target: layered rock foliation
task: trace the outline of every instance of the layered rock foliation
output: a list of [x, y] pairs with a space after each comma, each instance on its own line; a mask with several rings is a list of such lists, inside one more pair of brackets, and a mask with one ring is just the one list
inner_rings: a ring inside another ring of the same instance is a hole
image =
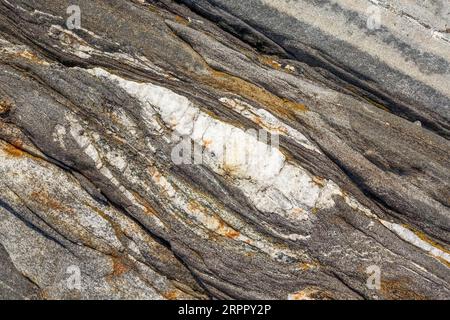
[[[192, 1], [0, 0], [0, 297], [6, 299], [450, 299], [450, 172], [449, 153], [450, 57], [449, 6], [447, 1], [376, 1], [200, 0]], [[185, 142], [193, 153], [179, 161], [179, 150]], [[278, 138], [262, 141], [255, 132]]]

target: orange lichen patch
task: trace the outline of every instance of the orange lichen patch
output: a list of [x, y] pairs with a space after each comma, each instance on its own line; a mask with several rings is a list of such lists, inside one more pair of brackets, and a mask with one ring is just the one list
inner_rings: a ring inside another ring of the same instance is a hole
[[331, 300], [333, 299], [333, 295], [329, 292], [325, 291], [320, 291], [319, 289], [311, 288], [306, 288], [302, 290], [291, 294], [289, 294], [288, 299], [291, 300]]
[[281, 126], [275, 126], [271, 125], [263, 120], [260, 116], [251, 116], [251, 120], [256, 124], [267, 129], [267, 130], [272, 132], [273, 133], [277, 133], [283, 135], [287, 135], [287, 131], [288, 132], [286, 128]]
[[231, 239], [235, 239], [239, 237], [240, 236], [240, 232], [239, 232], [235, 230], [231, 229], [224, 232], [225, 236]]
[[56, 200], [44, 190], [38, 190], [40, 191], [35, 191], [31, 193], [31, 198], [50, 209], [61, 211], [69, 209]]
[[368, 97], [364, 96], [361, 96], [357, 89], [355, 87], [351, 86], [346, 86], [345, 88], [353, 93], [358, 96], [363, 98], [365, 100], [370, 104], [374, 106], [387, 112], [390, 112], [390, 110], [385, 106], [381, 104], [374, 101]]
[[265, 65], [269, 66], [274, 69], [279, 70], [281, 69], [282, 65], [272, 58], [268, 56], [259, 56], [258, 58], [259, 62]]
[[86, 202], [83, 203], [90, 208], [95, 212], [101, 217], [109, 223], [113, 229], [117, 238], [120, 239], [123, 237], [123, 232], [118, 223], [114, 222], [112, 218], [99, 208], [90, 204]]
[[290, 293], [288, 299], [291, 300], [312, 300], [307, 293], [303, 291], [298, 291], [300, 292], [296, 292], [291, 294]]
[[112, 257], [112, 270], [113, 270], [111, 274], [113, 276], [120, 276], [129, 271], [130, 269], [130, 267], [125, 264], [123, 260], [119, 257]]
[[252, 116], [251, 118], [254, 123], [261, 126], [261, 125], [265, 124], [264, 123], [261, 117], [259, 116]]
[[161, 189], [160, 194], [166, 197], [173, 197], [173, 191], [174, 193], [176, 188], [167, 180], [155, 166], [148, 166], [147, 170], [151, 178], [156, 185]]
[[150, 215], [156, 215], [156, 211], [155, 210], [150, 204], [150, 203], [140, 196], [137, 192], [133, 192], [133, 195], [137, 202], [143, 207], [145, 212]]
[[241, 233], [233, 229], [229, 226], [222, 220], [221, 220], [219, 225], [218, 232], [219, 233], [231, 239], [235, 239], [239, 237]]
[[301, 263], [300, 263], [298, 267], [300, 268], [300, 270], [306, 271], [310, 270], [314, 268], [314, 265], [311, 263], [307, 262], [303, 262]]
[[437, 259], [442, 263], [448, 267], [449, 269], [450, 267], [450, 262], [449, 262], [446, 260], [440, 257], [434, 257]]
[[423, 295], [413, 291], [408, 288], [407, 283], [408, 283], [407, 279], [402, 279], [398, 280], [381, 280], [381, 286], [380, 291], [385, 298], [395, 300], [426, 300], [427, 298]]
[[7, 143], [2, 148], [9, 156], [14, 157], [22, 157], [26, 155], [27, 153], [16, 147], [12, 145]]
[[237, 165], [233, 165], [226, 163], [224, 163], [221, 168], [223, 170], [224, 174], [225, 175], [232, 176], [236, 174], [238, 170], [238, 166]]
[[176, 17], [175, 15], [175, 20], [176, 22], [184, 25], [188, 25], [189, 23], [189, 21], [185, 18], [178, 15]]
[[206, 212], [206, 209], [200, 204], [196, 201], [194, 200], [190, 200], [187, 206], [189, 211], [194, 212], [202, 212], [202, 213]]
[[273, 129], [271, 130], [278, 134], [283, 135], [288, 135], [288, 132], [286, 128], [281, 126], [277, 126], [279, 127], [269, 127], [269, 129]]
[[109, 115], [111, 122], [116, 123], [114, 124], [118, 124], [120, 125], [121, 123], [119, 115], [113, 112], [104, 112]]
[[306, 106], [300, 103], [294, 102], [290, 100], [278, 97], [265, 89], [240, 78], [221, 72], [214, 70], [210, 70], [210, 75], [206, 76], [200, 76], [199, 80], [206, 83], [219, 90], [225, 90], [241, 96], [249, 100], [252, 100], [264, 105], [268, 108], [293, 120], [295, 119], [295, 114], [298, 112], [304, 112], [308, 110]]
[[104, 219], [109, 221], [110, 219], [110, 217], [105, 213], [103, 211], [96, 207], [85, 201], [83, 203], [92, 210], [94, 211]]
[[[410, 226], [403, 224], [403, 227], [410, 230], [411, 231], [418, 237], [423, 241], [440, 250], [448, 254], [450, 254], [450, 250], [446, 248], [445, 247], [429, 238], [426, 234], [413, 228]], [[450, 267], [450, 263], [446, 260], [440, 257], [436, 256], [433, 255], [433, 256], [448, 267]]]
[[13, 102], [8, 99], [3, 99], [5, 100], [0, 100], [0, 114], [4, 114], [11, 110], [12, 106], [13, 108]]
[[[138, 193], [133, 191], [131, 191], [132, 194], [137, 203], [141, 206], [145, 213], [150, 216], [154, 216], [159, 220], [158, 212], [157, 212], [151, 204]], [[164, 221], [160, 220], [160, 223], [164, 225], [164, 227], [169, 228], [170, 228]]]
[[196, 214], [207, 216], [210, 224], [209, 228], [218, 234], [227, 237], [231, 239], [235, 239], [239, 237], [240, 233], [232, 228], [224, 221], [220, 218], [214, 216], [210, 216], [208, 210], [199, 203], [194, 200], [190, 200], [187, 206], [188, 210], [193, 213]]
[[48, 62], [39, 58], [38, 56], [31, 52], [27, 50], [23, 51], [21, 51], [16, 54], [21, 57], [31, 61], [37, 64], [44, 65], [48, 65]]
[[7, 142], [1, 144], [0, 147], [6, 154], [7, 155], [11, 157], [25, 157], [33, 159], [35, 161], [39, 161], [42, 159], [28, 152], [27, 150], [30, 146], [25, 144], [22, 140], [18, 138], [10, 137], [11, 138], [6, 137], [7, 141]]
[[177, 300], [179, 297], [179, 292], [176, 290], [172, 290], [164, 294], [164, 297], [168, 300]]
[[11, 141], [11, 144], [17, 148], [22, 149], [24, 147], [24, 143], [21, 139], [17, 138], [16, 138]]
[[38, 293], [38, 297], [43, 300], [49, 300], [50, 298], [50, 296], [47, 289], [43, 288], [45, 289], [41, 289]]
[[289, 107], [290, 110], [296, 110], [294, 111], [304, 112], [308, 110], [306, 106], [303, 104], [294, 102], [287, 99], [282, 99], [284, 104], [284, 106]]
[[149, 168], [148, 166], [148, 171], [153, 180], [157, 183], [159, 183], [161, 179], [162, 176], [160, 172], [154, 167], [150, 166]]
[[300, 263], [299, 266], [300, 269], [304, 271], [310, 270], [313, 267], [308, 263]]
[[426, 234], [420, 231], [416, 230], [410, 226], [403, 224], [403, 226], [411, 231], [418, 237], [423, 241], [426, 242], [436, 248], [448, 254], [450, 254], [450, 250], [446, 248], [445, 247], [429, 238]]
[[320, 267], [319, 266], [319, 264], [315, 262], [303, 262], [299, 264], [299, 268], [303, 271], [306, 271]]
[[325, 182], [324, 178], [317, 176], [313, 176], [312, 181], [319, 186], [323, 188], [324, 186], [325, 188]]
[[206, 149], [212, 142], [212, 140], [210, 139], [204, 139], [202, 140], [202, 144]]

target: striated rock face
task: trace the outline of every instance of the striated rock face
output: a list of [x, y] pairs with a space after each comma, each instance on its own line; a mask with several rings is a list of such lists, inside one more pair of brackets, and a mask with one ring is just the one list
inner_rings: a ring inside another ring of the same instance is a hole
[[450, 122], [450, 8], [448, 1], [392, 0], [194, 0], [173, 1], [81, 0], [0, 0], [0, 298], [14, 299], [450, 299]]

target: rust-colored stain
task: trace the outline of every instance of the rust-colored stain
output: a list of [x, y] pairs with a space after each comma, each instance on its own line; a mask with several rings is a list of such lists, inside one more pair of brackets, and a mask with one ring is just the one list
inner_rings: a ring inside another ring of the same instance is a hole
[[40, 299], [46, 300], [50, 299], [50, 296], [47, 289], [44, 288], [39, 291], [38, 295]]
[[303, 292], [297, 292], [295, 293], [290, 295], [290, 299], [293, 300], [304, 300], [310, 298]]
[[182, 17], [178, 15], [176, 17], [175, 15], [175, 20], [176, 22], [184, 25], [188, 25], [189, 23], [189, 21], [183, 17]]
[[235, 230], [231, 229], [232, 230], [228, 230], [225, 232], [225, 236], [231, 239], [235, 239], [239, 237], [240, 236], [240, 232], [239, 232]]
[[262, 126], [264, 123], [261, 117], [259, 116], [253, 116], [252, 119], [252, 121], [256, 124], [260, 126]]
[[[223, 220], [219, 218], [214, 217], [214, 219], [217, 219], [219, 223], [217, 230], [215, 230], [218, 234], [223, 235], [231, 239], [235, 239], [240, 236], [240, 233], [232, 228]], [[199, 203], [194, 200], [190, 200], [188, 204], [188, 210], [195, 213], [195, 212], [199, 213], [208, 214], [208, 210]]]
[[17, 148], [22, 149], [23, 149], [24, 143], [23, 141], [18, 138], [15, 138], [15, 140], [14, 138], [12, 142], [11, 140], [11, 144]]
[[309, 288], [309, 287], [297, 292], [289, 295], [290, 300], [333, 300], [334, 298], [332, 294], [330, 292], [314, 288]]
[[[430, 238], [424, 233], [415, 229], [410, 226], [403, 224], [403, 228], [404, 227], [411, 231], [418, 237], [423, 241], [440, 250], [448, 254], [450, 254], [450, 250], [449, 250], [440, 244], [434, 241]], [[434, 256], [437, 259], [448, 267], [450, 267], [450, 263], [444, 259], [443, 258]]]
[[304, 271], [310, 270], [313, 267], [308, 263], [304, 262], [299, 264], [299, 268]]
[[164, 294], [164, 297], [168, 300], [177, 300], [179, 296], [179, 295], [178, 291], [174, 290], [172, 290]]
[[231, 239], [235, 239], [239, 237], [241, 233], [235, 230], [225, 223], [225, 221], [221, 220], [220, 219], [220, 224], [218, 230], [220, 231], [218, 232], [224, 235], [224, 236]]
[[151, 215], [156, 215], [156, 212], [154, 208], [141, 196], [136, 192], [132, 192], [134, 197], [139, 204], [143, 207], [146, 214]]
[[356, 95], [356, 96], [361, 97], [368, 103], [384, 111], [389, 112], [391, 111], [385, 106], [377, 102], [376, 102], [368, 97], [364, 96], [361, 95], [357, 88], [349, 85], [348, 85], [344, 87]]
[[13, 102], [8, 99], [3, 99], [5, 100], [0, 100], [0, 115], [3, 114], [8, 113], [6, 112], [10, 111], [13, 106]]
[[407, 279], [402, 279], [398, 280], [381, 280], [381, 286], [380, 291], [386, 299], [399, 300], [426, 300], [427, 298], [421, 294], [420, 294], [409, 289], [407, 285], [408, 281]]
[[450, 267], [450, 263], [446, 260], [440, 257], [436, 257], [436, 259], [438, 259], [441, 263], [445, 264], [449, 269]]
[[37, 55], [27, 50], [16, 53], [18, 54], [16, 55], [23, 58], [24, 58], [33, 62], [37, 64], [43, 65], [48, 64], [45, 60], [40, 59]]
[[202, 143], [205, 148], [208, 148], [211, 144], [213, 141], [210, 139], [204, 139], [203, 138]]
[[206, 211], [203, 206], [202, 207], [199, 203], [194, 200], [190, 200], [187, 207], [189, 211], [193, 212], [197, 211], [204, 212]]
[[84, 202], [84, 204], [90, 208], [95, 212], [102, 218], [108, 222], [111, 226], [112, 227], [117, 238], [120, 239], [123, 237], [123, 232], [121, 228], [118, 223], [117, 223], [109, 216], [103, 211], [99, 208], [95, 206], [88, 203], [89, 202]]
[[161, 174], [156, 168], [152, 167], [148, 167], [148, 171], [153, 180], [157, 183], [161, 183], [160, 182], [162, 176]]
[[117, 257], [112, 257], [112, 264], [113, 264], [112, 268], [113, 270], [111, 275], [114, 276], [120, 276], [129, 271], [130, 269], [122, 260], [121, 258]]
[[322, 188], [325, 187], [325, 179], [321, 177], [317, 176], [313, 176], [312, 181], [316, 184]]
[[50, 209], [62, 211], [68, 209], [63, 205], [57, 201], [44, 190], [39, 190], [41, 191], [35, 191], [31, 193], [31, 197], [38, 202], [43, 205]]
[[301, 262], [303, 263], [299, 263], [299, 267], [302, 271], [306, 271], [320, 267], [318, 266], [320, 265], [316, 262]]
[[446, 253], [450, 254], [450, 250], [449, 250], [438, 243], [429, 238], [426, 234], [420, 231], [416, 230], [409, 226], [405, 225], [402, 225], [406, 228], [410, 230], [416, 234], [420, 239], [428, 243], [434, 247]]
[[259, 62], [274, 69], [279, 70], [281, 69], [282, 65], [272, 58], [268, 56], [259, 56], [258, 58]]
[[5, 144], [2, 149], [10, 156], [15, 157], [22, 157], [26, 155], [26, 153], [20, 149], [10, 144]]
[[298, 112], [304, 112], [309, 109], [303, 104], [279, 97], [263, 88], [258, 86], [238, 77], [222, 72], [211, 69], [210, 71], [210, 75], [206, 76], [199, 76], [199, 80], [219, 90], [225, 90], [239, 95], [247, 99], [258, 102], [279, 114], [281, 114], [295, 121], [295, 114]]

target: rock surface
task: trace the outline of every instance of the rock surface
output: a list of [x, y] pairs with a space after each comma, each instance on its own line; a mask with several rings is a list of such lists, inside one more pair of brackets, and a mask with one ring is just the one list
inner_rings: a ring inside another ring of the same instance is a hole
[[[394, 0], [264, 0], [126, 1], [0, 0], [0, 297], [6, 299], [450, 299], [450, 122], [450, 11], [448, 1]], [[69, 27], [72, 5], [79, 5], [81, 21], [76, 28]], [[372, 270], [380, 270], [380, 282], [374, 287], [370, 285]], [[263, 131], [271, 140], [260, 139]]]

